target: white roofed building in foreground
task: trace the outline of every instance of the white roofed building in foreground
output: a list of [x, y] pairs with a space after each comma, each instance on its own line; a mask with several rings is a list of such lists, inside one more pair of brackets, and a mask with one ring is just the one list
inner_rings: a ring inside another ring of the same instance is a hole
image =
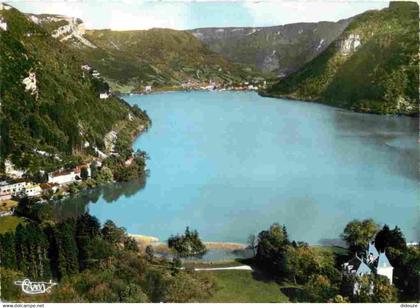
[[[343, 271], [345, 275], [349, 275], [361, 277], [361, 276], [373, 274], [377, 275], [381, 275], [387, 277], [391, 285], [393, 282], [393, 267], [390, 263], [385, 253], [386, 252], [378, 252], [374, 244], [375, 243], [369, 243], [368, 249], [366, 250], [365, 257], [361, 257], [356, 254], [354, 258], [343, 264]], [[353, 293], [356, 294], [359, 289], [358, 283], [356, 282], [353, 288]]]

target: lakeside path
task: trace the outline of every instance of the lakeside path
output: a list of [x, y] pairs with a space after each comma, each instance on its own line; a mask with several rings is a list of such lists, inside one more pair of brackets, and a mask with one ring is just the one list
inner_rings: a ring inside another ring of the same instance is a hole
[[194, 271], [213, 271], [230, 270], [240, 270], [253, 271], [253, 270], [250, 266], [246, 265], [241, 265], [243, 266], [224, 267], [217, 267], [211, 268], [213, 267], [205, 268], [194, 268]]
[[[128, 235], [136, 240], [140, 247], [144, 249], [147, 245], [151, 245], [159, 252], [165, 252], [168, 250], [167, 243], [163, 242], [158, 238], [153, 236], [149, 236], [145, 235], [128, 233]], [[248, 248], [246, 244], [229, 242], [228, 242], [203, 242], [207, 249], [218, 250], [218, 249], [229, 250], [240, 250]]]

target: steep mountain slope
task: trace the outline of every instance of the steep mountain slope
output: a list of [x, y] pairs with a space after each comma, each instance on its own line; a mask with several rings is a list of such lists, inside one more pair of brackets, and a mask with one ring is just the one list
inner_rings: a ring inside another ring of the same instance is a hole
[[261, 73], [251, 66], [238, 65], [226, 60], [223, 56], [211, 51], [192, 35], [187, 32], [168, 29], [159, 29], [128, 31], [94, 30], [85, 30], [83, 23], [80, 19], [57, 15], [38, 15], [28, 14], [29, 18], [41, 26], [59, 40], [72, 48], [82, 58], [100, 72], [105, 79], [112, 85], [113, 89], [125, 92], [143, 90], [145, 85], [162, 86], [178, 86], [182, 83], [190, 80], [198, 82], [204, 82], [215, 81], [221, 83], [239, 83], [261, 77]]
[[206, 81], [213, 80], [218, 82], [227, 83], [231, 82], [236, 83], [251, 79], [259, 75], [256, 71], [229, 62], [220, 55], [209, 50], [198, 40], [188, 32], [168, 29], [152, 29], [144, 31], [119, 31], [101, 30], [87, 31], [86, 38], [98, 48], [84, 48], [82, 54], [89, 62], [100, 70], [103, 75], [112, 80], [137, 87], [148, 84], [161, 85], [177, 85], [190, 79], [198, 81]]
[[191, 33], [200, 40], [213, 51], [218, 52], [234, 62], [254, 65], [263, 72], [273, 72], [282, 75], [295, 71], [326, 49], [331, 42], [338, 37], [349, 23], [351, 19], [347, 19], [336, 22], [298, 23], [272, 27], [240, 28], [204, 28], [191, 30]]
[[357, 111], [386, 114], [390, 113], [407, 114], [418, 114], [419, 65], [418, 67], [418, 4], [413, 2], [391, 2], [389, 8], [378, 11], [370, 11], [356, 17], [337, 40], [332, 43], [323, 53], [306, 65], [299, 71], [281, 80], [266, 91], [265, 95], [282, 96], [303, 100], [316, 101]]
[[34, 172], [40, 169], [49, 170], [80, 160], [88, 155], [93, 155], [96, 147], [104, 151], [105, 147], [104, 137], [116, 126], [149, 124], [147, 115], [137, 108], [131, 107], [123, 101], [112, 96], [104, 100], [99, 99], [99, 92], [106, 91], [108, 87], [101, 79], [95, 78], [81, 69], [82, 60], [77, 55], [16, 9], [2, 4], [0, 12], [0, 22], [2, 26], [0, 31], [1, 129], [1, 166], [6, 158], [10, 158], [17, 166]]

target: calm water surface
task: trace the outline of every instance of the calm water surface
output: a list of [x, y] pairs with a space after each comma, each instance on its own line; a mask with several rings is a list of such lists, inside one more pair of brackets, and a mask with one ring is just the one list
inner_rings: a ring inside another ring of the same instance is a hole
[[418, 240], [419, 206], [418, 166], [419, 146], [416, 141], [417, 119], [404, 117], [391, 117], [354, 113], [322, 105], [261, 97], [251, 92], [177, 92], [140, 96], [128, 96], [124, 98], [131, 104], [136, 104], [147, 111], [153, 122], [151, 129], [136, 140], [134, 147], [144, 150], [149, 154], [148, 168], [151, 172], [144, 188], [142, 183], [135, 182], [109, 186], [72, 200], [74, 208], [81, 210], [87, 204], [90, 212], [101, 220], [111, 219], [126, 228], [129, 232], [156, 236], [165, 241], [170, 234], [182, 232], [187, 225], [197, 229], [204, 240], [244, 242], [250, 233], [256, 233], [275, 222], [286, 225], [292, 239], [306, 241], [312, 244], [334, 243], [347, 222], [353, 219], [374, 218], [377, 222], [400, 226], [408, 240]]

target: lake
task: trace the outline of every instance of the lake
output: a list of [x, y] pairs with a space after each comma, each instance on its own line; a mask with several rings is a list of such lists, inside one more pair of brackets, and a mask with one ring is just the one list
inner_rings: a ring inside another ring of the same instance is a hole
[[146, 110], [153, 122], [152, 127], [135, 141], [134, 148], [146, 151], [150, 157], [147, 164], [150, 174], [145, 184], [137, 182], [109, 185], [99, 190], [83, 194], [71, 200], [72, 206], [63, 211], [83, 211], [85, 207], [102, 222], [109, 218], [132, 233], [152, 235], [166, 241], [169, 235], [183, 232], [186, 226], [197, 229], [205, 241], [245, 242], [249, 234], [259, 232], [275, 222], [286, 225], [291, 239], [305, 241], [311, 244], [335, 244], [347, 222], [353, 219], [373, 218], [379, 223], [400, 226], [409, 241], [419, 241], [419, 178], [418, 171], [419, 145], [417, 141], [418, 120], [414, 118], [361, 114], [317, 104], [262, 97], [253, 92], [205, 92], [195, 91], [125, 96], [125, 100]]

